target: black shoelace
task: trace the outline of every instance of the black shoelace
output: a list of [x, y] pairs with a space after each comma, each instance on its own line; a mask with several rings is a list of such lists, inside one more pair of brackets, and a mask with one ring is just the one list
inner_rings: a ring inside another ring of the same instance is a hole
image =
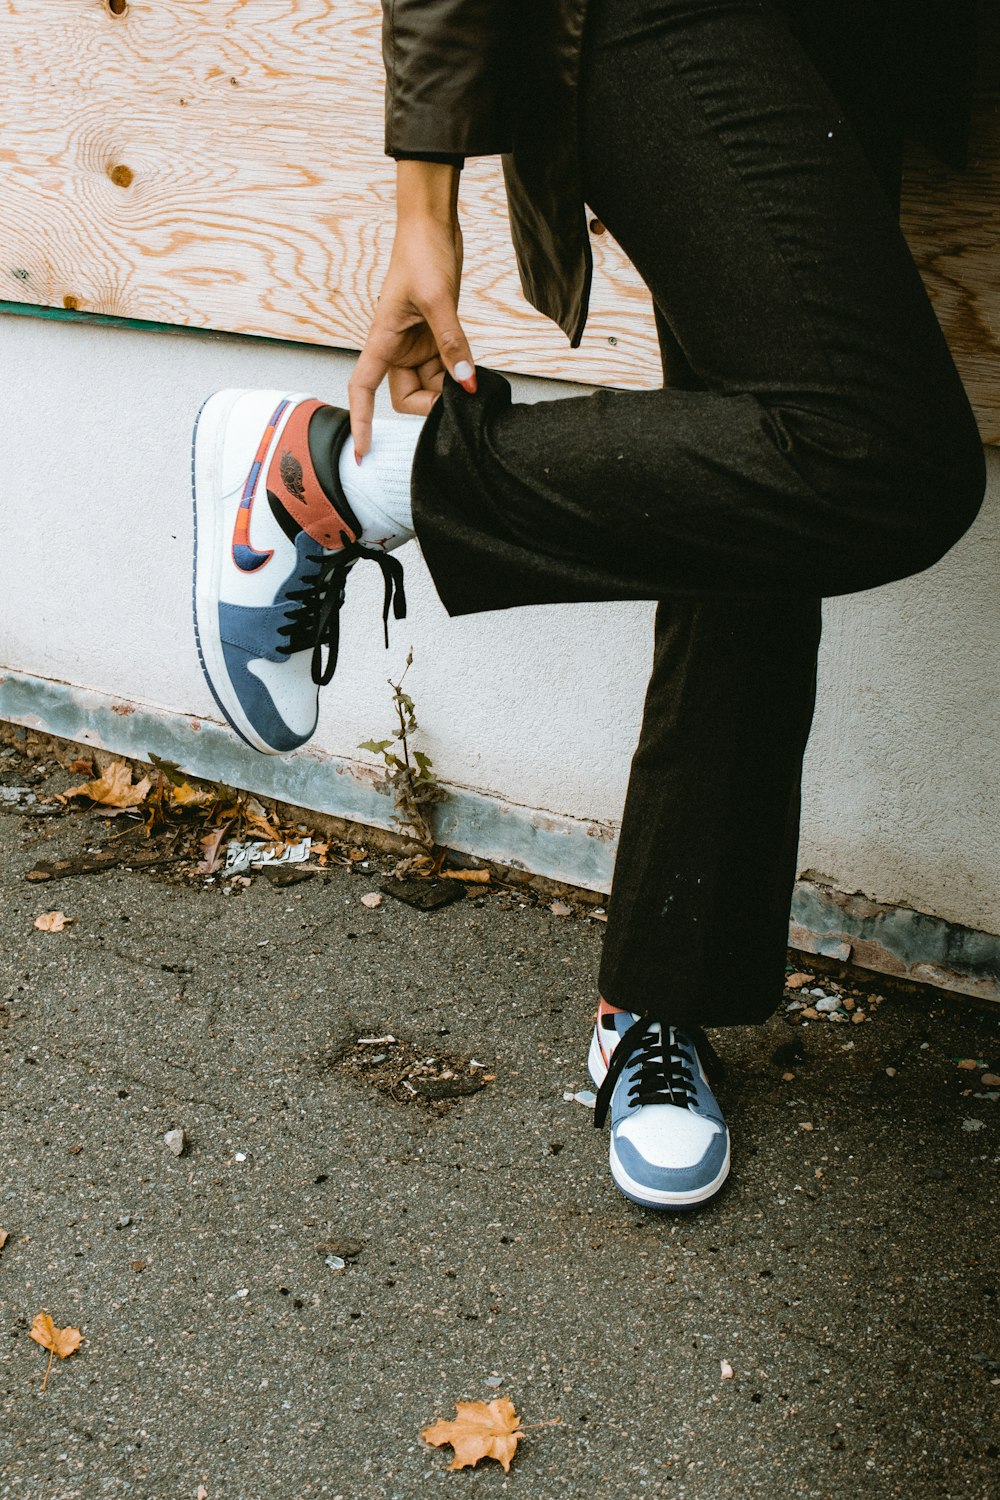
[[[402, 567], [398, 560], [380, 548], [369, 548], [341, 533], [342, 547], [331, 555], [324, 552], [309, 554], [307, 560], [317, 565], [317, 571], [304, 581], [302, 588], [287, 591], [291, 606], [286, 612], [286, 622], [277, 632], [286, 637], [286, 642], [277, 648], [280, 654], [287, 656], [304, 649], [312, 648], [311, 676], [318, 687], [327, 685], [335, 673], [339, 648], [339, 614], [345, 598], [346, 580], [350, 568], [359, 560], [371, 560], [381, 568], [385, 586], [383, 620], [385, 643], [388, 648], [388, 622], [390, 607], [398, 620], [406, 616], [406, 605]], [[327, 654], [325, 667], [323, 663], [324, 647]]]
[[[601, 1128], [605, 1122], [618, 1078], [626, 1066], [638, 1063], [636, 1076], [629, 1090], [629, 1103], [639, 1105], [662, 1103], [689, 1109], [696, 1101], [695, 1082], [689, 1059], [673, 1039], [673, 1030], [664, 1023], [656, 1031], [656, 1018], [647, 1014], [640, 1017], [621, 1037], [613, 1051], [607, 1074], [596, 1095], [594, 1118], [594, 1127]], [[716, 1074], [721, 1074], [722, 1064], [701, 1028], [689, 1026], [683, 1030], [695, 1043], [702, 1058]]]

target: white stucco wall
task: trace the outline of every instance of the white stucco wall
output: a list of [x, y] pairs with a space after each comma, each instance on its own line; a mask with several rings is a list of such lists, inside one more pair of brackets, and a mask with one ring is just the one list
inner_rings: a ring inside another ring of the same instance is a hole
[[[218, 716], [200, 673], [191, 634], [189, 448], [192, 417], [207, 392], [225, 385], [267, 385], [344, 401], [353, 357], [312, 348], [0, 316], [0, 385], [8, 454], [0, 484], [0, 666], [209, 720]], [[907, 903], [950, 920], [1000, 934], [1000, 729], [996, 661], [1000, 632], [1000, 455], [992, 456], [990, 500], [974, 530], [942, 564], [917, 579], [828, 605], [820, 706], [809, 755], [801, 864], [879, 901]], [[381, 646], [381, 581], [372, 568], [352, 577], [338, 674], [323, 698], [317, 746], [358, 760], [357, 743], [391, 728], [388, 676], [398, 672], [412, 643], [416, 661], [409, 678], [427, 748], [443, 781], [481, 790], [508, 804], [614, 823], [620, 813], [650, 659], [651, 605], [560, 606], [448, 620], [414, 547], [404, 552], [411, 617], [392, 626], [390, 653]], [[578, 388], [522, 379], [513, 383], [520, 400], [574, 393]]]

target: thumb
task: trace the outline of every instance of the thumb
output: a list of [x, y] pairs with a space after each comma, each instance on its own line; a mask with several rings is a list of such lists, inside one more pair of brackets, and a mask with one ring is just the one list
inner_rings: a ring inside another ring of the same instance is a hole
[[470, 394], [476, 393], [477, 386], [475, 366], [470, 346], [458, 318], [457, 306], [449, 299], [442, 299], [425, 310], [425, 317], [443, 361], [450, 374]]

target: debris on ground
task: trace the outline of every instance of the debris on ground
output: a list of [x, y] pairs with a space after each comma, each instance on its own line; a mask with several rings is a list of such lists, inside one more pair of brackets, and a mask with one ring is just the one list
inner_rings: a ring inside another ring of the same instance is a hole
[[179, 1157], [184, 1153], [187, 1143], [185, 1132], [182, 1128], [175, 1128], [166, 1132], [163, 1137], [164, 1144], [175, 1156]]
[[72, 1327], [60, 1328], [56, 1327], [50, 1315], [44, 1312], [38, 1312], [35, 1317], [28, 1336], [50, 1352], [50, 1358], [40, 1390], [45, 1391], [53, 1357], [57, 1354], [60, 1359], [67, 1358], [78, 1349], [82, 1341], [81, 1330]]
[[380, 883], [382, 892], [419, 910], [433, 911], [465, 898], [465, 891], [461, 883], [437, 879], [429, 881], [416, 876], [399, 881], [391, 877]]
[[563, 1100], [567, 1102], [576, 1102], [589, 1108], [593, 1107], [596, 1101], [596, 1094], [591, 1090], [582, 1089], [576, 1092], [564, 1091], [563, 1096]]
[[398, 1103], [416, 1103], [437, 1113], [444, 1112], [463, 1097], [479, 1092], [486, 1083], [496, 1081], [493, 1072], [483, 1072], [483, 1064], [467, 1056], [428, 1051], [417, 1044], [388, 1035], [384, 1037], [358, 1037], [333, 1063], [358, 1080], [372, 1085]]
[[454, 1470], [475, 1466], [483, 1459], [489, 1457], [496, 1459], [507, 1473], [523, 1434], [520, 1419], [509, 1397], [501, 1397], [488, 1402], [456, 1402], [456, 1419], [449, 1421], [441, 1420], [422, 1430], [421, 1436], [427, 1444], [438, 1447], [448, 1444], [454, 1448], [454, 1457], [448, 1468]]
[[298, 842], [231, 841], [227, 847], [223, 876], [241, 874], [251, 869], [302, 864], [309, 860], [312, 844], [311, 840], [307, 835]]
[[316, 1246], [317, 1251], [326, 1258], [331, 1256], [340, 1260], [342, 1264], [356, 1260], [364, 1250], [366, 1241], [347, 1238], [331, 1238]]
[[29, 786], [0, 786], [0, 808], [18, 811], [36, 804], [38, 800], [37, 795]]
[[785, 1019], [795, 1025], [818, 1021], [840, 1024], [861, 1024], [872, 1019], [885, 998], [880, 994], [870, 994], [857, 984], [842, 983], [828, 977], [819, 983], [815, 974], [803, 971], [788, 973], [785, 982]]
[[67, 918], [64, 912], [57, 910], [41, 914], [35, 918], [33, 925], [36, 930], [51, 933], [58, 933], [63, 931], [68, 924], [75, 919]]

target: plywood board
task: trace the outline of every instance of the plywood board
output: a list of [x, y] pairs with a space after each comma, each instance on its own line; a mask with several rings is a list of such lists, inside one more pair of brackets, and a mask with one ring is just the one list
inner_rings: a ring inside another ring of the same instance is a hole
[[[382, 77], [379, 0], [126, 0], [84, 0], [0, 0], [0, 300], [358, 348], [365, 336], [391, 248], [393, 168], [382, 152]], [[467, 247], [462, 313], [479, 360], [500, 369], [624, 387], [658, 385], [659, 364], [647, 293], [609, 235], [595, 236], [595, 295], [583, 347], [572, 352], [560, 331], [524, 303], [513, 261], [499, 161], [470, 161], [463, 180], [462, 213]], [[907, 202], [907, 225], [931, 291], [977, 405], [986, 437], [1000, 441], [1000, 377], [996, 360], [1000, 297], [994, 259], [1000, 231], [1000, 120], [996, 93], [983, 101], [973, 169], [964, 179], [920, 163]]]

